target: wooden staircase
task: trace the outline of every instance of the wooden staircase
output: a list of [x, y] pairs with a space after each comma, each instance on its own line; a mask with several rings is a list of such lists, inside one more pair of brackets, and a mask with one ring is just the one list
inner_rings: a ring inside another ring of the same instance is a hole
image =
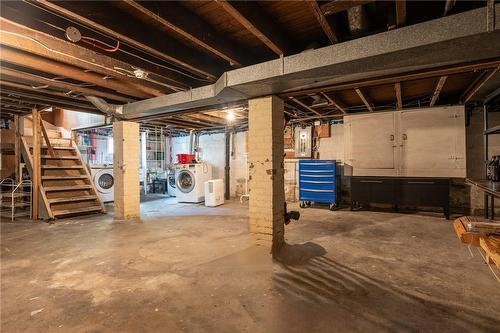
[[[40, 214], [42, 218], [51, 219], [60, 218], [91, 213], [105, 213], [105, 208], [97, 192], [89, 172], [74, 141], [69, 138], [63, 138], [59, 129], [42, 120], [41, 125], [43, 134], [40, 146], [40, 181], [39, 185], [40, 201]], [[33, 148], [33, 130], [30, 134], [29, 128], [25, 128], [25, 134], [21, 139], [21, 151], [33, 180], [34, 153]]]

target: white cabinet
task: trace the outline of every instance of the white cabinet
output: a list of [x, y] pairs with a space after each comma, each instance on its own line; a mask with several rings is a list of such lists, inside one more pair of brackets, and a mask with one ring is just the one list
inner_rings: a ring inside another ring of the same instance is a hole
[[465, 177], [466, 171], [465, 150], [465, 113], [463, 105], [462, 106], [442, 107], [346, 116], [344, 120], [345, 124], [345, 163], [352, 167], [352, 176], [402, 176], [425, 177]]

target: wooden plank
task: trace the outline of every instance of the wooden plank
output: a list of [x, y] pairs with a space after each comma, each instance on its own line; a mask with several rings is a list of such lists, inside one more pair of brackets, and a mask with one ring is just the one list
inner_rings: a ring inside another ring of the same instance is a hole
[[101, 210], [101, 206], [98, 205], [94, 206], [78, 208], [74, 208], [66, 210], [53, 210], [54, 216], [58, 216], [74, 214], [78, 214], [82, 213], [99, 211]]
[[321, 5], [320, 8], [324, 15], [330, 15], [344, 11], [348, 10], [350, 8], [366, 4], [373, 2], [375, 2], [375, 0], [335, 0]]
[[406, 23], [406, 0], [395, 0], [396, 14], [396, 26], [399, 27], [404, 26]]
[[107, 80], [101, 75], [83, 70], [76, 67], [65, 64], [49, 59], [15, 49], [7, 48], [2, 48], [2, 52], [0, 54], [0, 60], [14, 65], [26, 67], [31, 69], [69, 78], [76, 80], [94, 84], [101, 87], [111, 89], [130, 96], [141, 98], [148, 98], [155, 95], [143, 92], [125, 81], [121, 81], [116, 79], [112, 80]]
[[62, 203], [74, 202], [83, 201], [97, 200], [97, 196], [95, 195], [87, 195], [85, 196], [75, 196], [71, 197], [53, 198], [49, 199], [49, 203], [51, 204]]
[[262, 9], [258, 8], [258, 4], [245, 1], [234, 1], [220, 0], [216, 2], [240, 24], [261, 41], [276, 54], [280, 56], [289, 53], [291, 48], [290, 43], [282, 33], [276, 27], [272, 20], [265, 15]]
[[394, 84], [395, 90], [396, 100], [397, 110], [402, 110], [403, 106], [402, 99], [402, 95], [401, 84], [402, 83], [398, 82]]
[[[206, 57], [200, 57], [199, 53], [183, 44], [174, 38], [152, 29], [145, 25], [137, 24], [131, 24], [139, 22], [131, 22], [133, 18], [129, 16], [125, 16], [119, 11], [114, 11], [112, 15], [98, 17], [92, 13], [111, 9], [103, 2], [51, 2], [44, 0], [36, 0], [36, 3], [56, 13], [100, 32], [133, 47], [151, 54], [163, 60], [180, 67], [192, 73], [215, 82], [222, 69], [219, 63], [212, 61]], [[138, 33], [135, 27], [141, 27]], [[129, 22], [129, 24], [124, 24], [124, 22]]]
[[32, 211], [32, 215], [34, 220], [39, 220], [39, 210], [40, 198], [41, 170], [41, 151], [40, 147], [41, 143], [41, 131], [40, 124], [41, 120], [40, 113], [36, 107], [32, 109], [33, 131], [33, 151], [32, 184], [33, 190]]
[[76, 156], [64, 156], [46, 155], [42, 155], [41, 158], [44, 159], [62, 160], [78, 160], [78, 157]]
[[20, 127], [22, 122], [19, 120], [20, 116], [18, 115], [14, 115], [14, 124], [15, 136], [14, 140], [15, 170], [15, 179], [16, 183], [18, 183], [22, 180], [22, 175], [20, 171], [21, 154], [20, 151]]
[[67, 180], [83, 179], [87, 179], [87, 175], [66, 175], [62, 176], [56, 175], [58, 176], [42, 176], [42, 180], [62, 180], [60, 181]]
[[94, 89], [87, 87], [82, 87], [76, 84], [55, 80], [48, 79], [42, 76], [36, 75], [5, 67], [1, 66], [0, 69], [0, 75], [2, 78], [2, 80], [6, 80], [6, 76], [25, 81], [29, 81], [33, 83], [33, 86], [41, 86], [54, 87], [64, 89], [70, 92], [76, 93], [76, 92], [89, 95], [93, 95], [106, 98], [117, 101], [124, 102], [131, 102], [136, 101], [136, 99], [112, 93], [109, 93], [100, 89]]
[[343, 114], [347, 114], [346, 107], [345, 105], [336, 99], [335, 98], [335, 97], [327, 95], [326, 93], [320, 92], [321, 95], [332, 105], [337, 109], [343, 113]]
[[138, 2], [133, 0], [124, 0], [120, 6], [129, 6], [143, 17], [142, 21], [156, 22], [164, 28], [181, 36], [210, 53], [226, 61], [233, 67], [240, 67], [246, 64], [252, 63], [251, 59], [237, 48], [233, 47], [234, 42], [227, 39], [208, 24], [178, 3], [166, 1], [156, 3], [145, 1]]
[[73, 169], [84, 169], [85, 167], [81, 165], [63, 166], [57, 166], [47, 165], [43, 165], [42, 168], [45, 169], [59, 170], [63, 170], [68, 169], [66, 170]]
[[456, 234], [462, 243], [474, 246], [479, 246], [479, 237], [480, 237], [479, 233], [475, 232], [471, 232], [467, 230], [465, 224], [463, 223], [467, 223], [470, 221], [469, 217], [465, 216], [458, 218], [453, 222], [453, 226]]
[[500, 236], [496, 235], [490, 235], [488, 236], [481, 236], [479, 241], [480, 243], [480, 247], [485, 251], [486, 257], [486, 261], [489, 265], [491, 263], [496, 265], [500, 269]]
[[478, 79], [473, 82], [465, 91], [460, 98], [460, 102], [463, 104], [467, 103], [488, 80], [496, 74], [500, 67], [496, 67], [496, 68], [486, 71], [479, 76]]
[[305, 104], [299, 100], [295, 98], [291, 97], [290, 96], [290, 100], [291, 100], [302, 107], [311, 112], [319, 116], [323, 115], [322, 114], [310, 107]]
[[54, 151], [51, 144], [50, 139], [49, 137], [43, 121], [40, 117], [40, 124], [41, 130], [43, 134], [50, 157], [54, 157], [55, 156]]
[[448, 77], [449, 76], [441, 76], [434, 90], [430, 103], [430, 107], [434, 106], [439, 97], [441, 91]]
[[373, 110], [372, 106], [370, 102], [364, 93], [358, 88], [354, 89], [362, 101], [365, 105], [369, 112], [373, 112]]
[[319, 6], [317, 2], [317, 1], [306, 0], [306, 1], [309, 5], [313, 13], [313, 14], [320, 25], [322, 29], [328, 38], [331, 44], [335, 44], [339, 41], [337, 35], [328, 22], [325, 16]]
[[92, 185], [63, 185], [59, 186], [45, 186], [44, 189], [46, 192], [59, 191], [87, 190], [92, 188]]

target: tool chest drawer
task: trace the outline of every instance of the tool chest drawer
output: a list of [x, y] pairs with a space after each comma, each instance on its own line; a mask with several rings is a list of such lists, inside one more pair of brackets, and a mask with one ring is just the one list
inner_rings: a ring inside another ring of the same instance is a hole
[[301, 207], [309, 206], [312, 202], [319, 203], [328, 203], [332, 208], [337, 206], [337, 192], [338, 188], [337, 183], [337, 175], [336, 160], [299, 160], [299, 197]]

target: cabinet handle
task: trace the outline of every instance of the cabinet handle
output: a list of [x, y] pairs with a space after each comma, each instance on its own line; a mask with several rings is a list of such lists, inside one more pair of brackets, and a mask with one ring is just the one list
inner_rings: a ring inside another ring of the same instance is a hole
[[360, 180], [361, 183], [383, 183], [383, 181], [379, 180]]
[[435, 182], [429, 181], [408, 181], [408, 184], [435, 184]]
[[403, 134], [402, 136], [402, 140], [407, 140], [407, 134]]

